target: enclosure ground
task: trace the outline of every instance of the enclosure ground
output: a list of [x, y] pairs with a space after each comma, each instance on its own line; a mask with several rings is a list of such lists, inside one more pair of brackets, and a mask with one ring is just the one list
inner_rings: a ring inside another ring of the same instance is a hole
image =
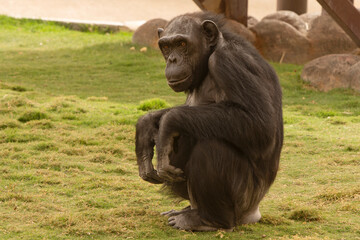
[[160, 191], [160, 186], [146, 183], [138, 176], [134, 150], [134, 126], [137, 118], [158, 105], [149, 103], [150, 108], [139, 108], [141, 101], [159, 97], [172, 106], [184, 103], [185, 97], [183, 93], [175, 94], [167, 85], [164, 76], [164, 60], [158, 51], [149, 49], [145, 52], [139, 52], [140, 46], [131, 45], [131, 33], [108, 34], [76, 32], [55, 24], [12, 19], [0, 16], [0, 216], [0, 239], [218, 239], [359, 239], [360, 233], [360, 94], [347, 90], [339, 90], [326, 93], [318, 92], [302, 82], [300, 78], [301, 66], [281, 64], [273, 64], [279, 76], [283, 91], [285, 140], [278, 177], [260, 206], [263, 217], [258, 224], [238, 226], [234, 232], [191, 233], [174, 230], [167, 225], [167, 220], [158, 213], [174, 208], [178, 209], [187, 206], [186, 202], [179, 203]]

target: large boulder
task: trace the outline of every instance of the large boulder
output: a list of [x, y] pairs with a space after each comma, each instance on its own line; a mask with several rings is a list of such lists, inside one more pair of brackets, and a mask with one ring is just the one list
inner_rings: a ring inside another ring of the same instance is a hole
[[345, 74], [345, 78], [348, 79], [348, 80], [350, 84], [350, 88], [354, 89], [355, 90], [360, 92], [360, 62], [357, 63], [350, 67], [349, 71]]
[[285, 22], [289, 24], [299, 31], [303, 33], [307, 32], [306, 31], [306, 24], [300, 16], [294, 12], [285, 10], [282, 10], [266, 16], [261, 20], [271, 20], [269, 19], [277, 20]]
[[312, 26], [312, 24], [314, 20], [315, 19], [319, 17], [321, 15], [314, 13], [303, 13], [305, 14], [301, 14], [300, 17], [304, 22], [306, 26], [306, 30], [308, 31]]
[[355, 49], [355, 50], [351, 52], [351, 54], [358, 55], [360, 56], [360, 48], [359, 48]]
[[249, 28], [253, 27], [259, 22], [256, 18], [252, 16], [248, 16], [247, 27]]
[[280, 62], [293, 63], [298, 64], [302, 64], [307, 61], [307, 54], [309, 50], [311, 45], [309, 41], [304, 34], [296, 29], [295, 27], [287, 22], [274, 19], [264, 19], [250, 29], [256, 34], [256, 43], [255, 45], [265, 58], [271, 61]]
[[155, 48], [158, 48], [158, 28], [164, 28], [168, 21], [163, 19], [157, 18], [159, 19], [153, 19], [148, 21], [139, 27], [134, 33], [132, 38], [132, 42], [139, 45], [148, 46]]
[[356, 49], [356, 45], [333, 19], [324, 10], [321, 15], [311, 14], [304, 14], [300, 16], [293, 12], [289, 11], [280, 11], [266, 16], [257, 24], [249, 29], [255, 33], [256, 41], [255, 45], [266, 59], [273, 61], [299, 64], [303, 64], [313, 59], [330, 54], [336, 54], [349, 53]]
[[356, 47], [355, 43], [351, 39], [331, 17], [331, 16], [324, 11], [322, 15], [314, 19], [311, 23], [311, 27], [307, 34], [307, 36], [312, 43], [312, 47], [309, 53], [309, 59], [315, 59], [315, 58], [329, 54], [335, 54], [348, 53], [355, 49]]
[[242, 24], [234, 20], [228, 19], [227, 20], [225, 26], [228, 30], [241, 36], [246, 39], [253, 44], [255, 43], [256, 37], [255, 39], [255, 34]]
[[352, 88], [356, 90], [360, 91], [360, 56], [355, 55], [351, 54], [333, 54], [331, 55], [327, 55], [313, 60], [305, 65], [302, 72], [301, 77], [304, 81], [309, 82], [313, 86], [318, 89], [322, 91], [329, 91], [335, 88]]

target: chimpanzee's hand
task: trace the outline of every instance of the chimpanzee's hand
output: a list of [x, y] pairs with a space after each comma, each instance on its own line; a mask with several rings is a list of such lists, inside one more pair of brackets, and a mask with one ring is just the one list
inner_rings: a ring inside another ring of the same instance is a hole
[[163, 183], [163, 179], [160, 178], [158, 174], [156, 170], [155, 170], [151, 161], [145, 160], [140, 164], [139, 165], [139, 176], [144, 180], [154, 184], [159, 184]]

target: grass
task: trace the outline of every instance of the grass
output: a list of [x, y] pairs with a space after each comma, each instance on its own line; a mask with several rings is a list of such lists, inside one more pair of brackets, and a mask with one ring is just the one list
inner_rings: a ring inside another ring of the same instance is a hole
[[152, 98], [154, 99], [150, 99], [140, 102], [140, 105], [138, 106], [138, 110], [142, 110], [145, 111], [161, 109], [165, 108], [169, 108], [170, 106], [167, 102], [161, 99], [157, 98]]
[[171, 92], [164, 78], [164, 62], [158, 51], [152, 50], [145, 52], [131, 49], [131, 34], [124, 32], [115, 34], [87, 33], [71, 31], [62, 26], [39, 21], [19, 20], [0, 16], [0, 213], [0, 239], [220, 239], [360, 239], [360, 94], [346, 90], [338, 90], [327, 93], [318, 92], [302, 82], [299, 76], [303, 66], [273, 64], [280, 78], [283, 90], [285, 133], [285, 140], [278, 177], [260, 207], [264, 217], [258, 224], [238, 226], [234, 232], [190, 233], [171, 229], [159, 212], [186, 206], [186, 202], [179, 203], [162, 193], [159, 186], [146, 183], [138, 177], [134, 148], [134, 125], [139, 117], [151, 109], [184, 103], [185, 95]]

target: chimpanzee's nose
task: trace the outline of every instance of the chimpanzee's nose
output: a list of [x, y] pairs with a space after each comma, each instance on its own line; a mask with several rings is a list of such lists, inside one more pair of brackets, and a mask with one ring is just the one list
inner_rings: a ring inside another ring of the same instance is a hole
[[173, 54], [171, 54], [168, 59], [169, 62], [172, 63], [176, 63], [177, 61], [176, 55], [175, 57]]

